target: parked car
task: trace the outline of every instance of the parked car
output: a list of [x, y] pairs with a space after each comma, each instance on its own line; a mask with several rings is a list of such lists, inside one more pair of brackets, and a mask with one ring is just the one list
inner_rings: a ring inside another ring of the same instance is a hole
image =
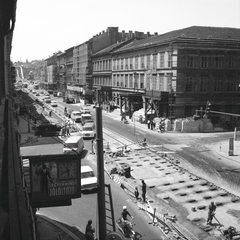
[[70, 104], [75, 103], [75, 99], [72, 97], [67, 97], [66, 99], [66, 103], [72, 103]]
[[57, 124], [53, 124], [47, 123], [46, 124], [42, 124], [36, 127], [35, 134], [37, 136], [58, 136], [61, 130], [61, 126]]
[[81, 114], [81, 122], [83, 126], [87, 120], [91, 120], [92, 118], [91, 114]]
[[95, 123], [93, 119], [85, 119], [82, 124], [82, 125], [91, 124], [95, 130]]
[[57, 107], [58, 105], [58, 103], [54, 100], [51, 101], [51, 106], [53, 107]]
[[76, 122], [79, 123], [81, 123], [81, 112], [79, 111], [72, 111], [71, 114], [71, 119]]
[[49, 104], [50, 102], [51, 104], [51, 99], [46, 98], [48, 99], [46, 99], [45, 97], [44, 102]]
[[96, 189], [98, 186], [98, 182], [96, 177], [94, 173], [92, 168], [89, 166], [81, 166], [81, 189], [84, 190], [89, 190]]
[[90, 114], [90, 109], [87, 107], [82, 107], [81, 109], [80, 107], [80, 112], [84, 114]]
[[62, 97], [63, 95], [63, 93], [62, 92], [58, 92], [57, 95], [57, 97]]

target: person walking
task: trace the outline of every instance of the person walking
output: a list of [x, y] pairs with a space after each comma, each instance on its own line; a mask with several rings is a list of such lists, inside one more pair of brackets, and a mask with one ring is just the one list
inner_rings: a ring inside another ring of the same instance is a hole
[[150, 129], [150, 120], [148, 120], [147, 123], [148, 129]]
[[216, 206], [213, 201], [212, 203], [211, 201], [211, 203], [208, 208], [208, 215], [207, 224], [212, 224], [213, 217], [215, 216]]
[[143, 202], [146, 202], [146, 184], [144, 180], [142, 180], [142, 198]]
[[92, 220], [89, 220], [87, 225], [86, 226], [85, 232], [85, 236], [87, 240], [94, 240], [94, 234], [95, 230], [92, 226]]

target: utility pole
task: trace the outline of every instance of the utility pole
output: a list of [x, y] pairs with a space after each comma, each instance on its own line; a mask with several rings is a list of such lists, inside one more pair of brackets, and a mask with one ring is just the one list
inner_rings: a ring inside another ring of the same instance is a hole
[[98, 195], [97, 193], [98, 199], [98, 210], [99, 230], [99, 240], [105, 240], [106, 236], [106, 217], [105, 196], [105, 186], [104, 171], [104, 167], [103, 146], [103, 141], [102, 120], [102, 108], [98, 106], [96, 108], [96, 137], [97, 157], [97, 165], [98, 185]]

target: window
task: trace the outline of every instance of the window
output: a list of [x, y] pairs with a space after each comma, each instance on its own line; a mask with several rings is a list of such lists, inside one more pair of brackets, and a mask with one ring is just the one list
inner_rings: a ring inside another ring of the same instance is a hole
[[206, 77], [201, 77], [200, 80], [199, 87], [199, 91], [202, 92], [206, 92], [207, 86], [206, 87], [207, 79]]
[[128, 58], [126, 58], [125, 61], [125, 68], [127, 71], [128, 67]]
[[160, 53], [160, 68], [164, 68], [164, 53]]
[[187, 56], [187, 67], [194, 67], [195, 66], [194, 57], [195, 56]]
[[125, 75], [125, 88], [129, 87], [128, 86], [128, 75]]
[[139, 59], [137, 55], [135, 58], [135, 69], [138, 69], [138, 59]]
[[145, 68], [144, 63], [144, 56], [141, 56], [141, 60], [140, 58], [141, 62], [141, 69], [144, 69]]
[[205, 68], [209, 67], [208, 66], [208, 57], [206, 56], [201, 56], [201, 58], [200, 67]]
[[193, 83], [191, 78], [189, 79], [188, 79], [186, 83], [186, 87], [185, 91], [188, 92], [192, 92]]
[[147, 84], [146, 89], [149, 90], [150, 90], [150, 74], [147, 74], [146, 77], [146, 86]]
[[147, 69], [150, 69], [150, 55], [147, 55]]
[[168, 52], [168, 66], [169, 68], [172, 67], [172, 56], [171, 52]]
[[235, 66], [235, 60], [234, 56], [229, 56], [227, 59], [227, 67], [230, 68], [234, 68]]
[[163, 82], [164, 84], [164, 75], [159, 75], [159, 90], [162, 91], [164, 90], [164, 86], [163, 88], [164, 85]]
[[221, 56], [214, 56], [213, 59], [214, 66], [215, 68], [219, 68], [223, 67], [223, 57]]
[[153, 69], [156, 69], [157, 67], [157, 55], [155, 53], [153, 56]]
[[129, 75], [129, 88], [133, 88], [133, 75]]
[[221, 77], [215, 77], [214, 86], [214, 91], [217, 92], [222, 91], [222, 82], [220, 78]]
[[116, 62], [117, 61], [113, 60], [113, 67], [112, 65], [113, 70], [115, 70], [115, 66]]
[[134, 88], [137, 89], [138, 89], [139, 83], [139, 76], [140, 75], [136, 74], [132, 76], [134, 76]]
[[156, 75], [152, 75], [152, 89], [155, 90], [157, 86], [156, 87], [157, 83], [157, 76]]
[[116, 86], [116, 75], [113, 75], [113, 86]]
[[128, 59], [130, 60], [130, 64], [129, 69], [133, 69], [133, 58], [131, 57]]
[[120, 60], [121, 66], [121, 70], [123, 70], [123, 59]]
[[142, 73], [140, 76], [140, 88], [143, 89], [144, 87], [144, 75]]

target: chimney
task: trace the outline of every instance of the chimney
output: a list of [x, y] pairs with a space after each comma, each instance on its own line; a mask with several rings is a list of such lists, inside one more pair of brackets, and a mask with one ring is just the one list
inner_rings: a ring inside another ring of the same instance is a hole
[[132, 38], [132, 31], [129, 31], [129, 38]]

